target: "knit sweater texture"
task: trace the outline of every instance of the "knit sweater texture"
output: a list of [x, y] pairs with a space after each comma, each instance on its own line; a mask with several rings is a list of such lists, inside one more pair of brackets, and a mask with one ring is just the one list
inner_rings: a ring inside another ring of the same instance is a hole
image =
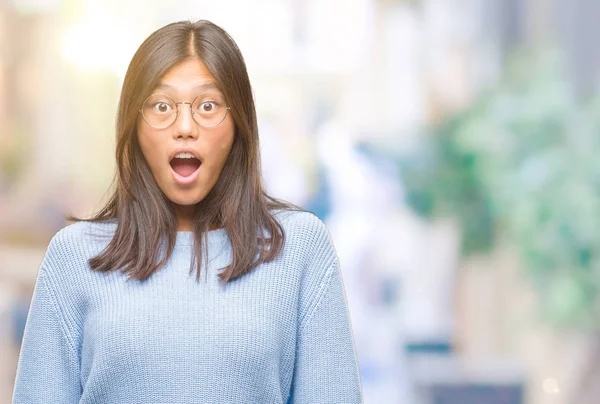
[[356, 351], [339, 261], [327, 229], [323, 222], [311, 213], [282, 211], [274, 216], [285, 227], [286, 239], [282, 252], [277, 258], [224, 285], [217, 275], [231, 260], [231, 244], [225, 228], [208, 232], [208, 267], [202, 259], [202, 275], [199, 282], [191, 269], [193, 232], [177, 232], [175, 248], [166, 265], [145, 281], [127, 280], [128, 276], [119, 271], [102, 273], [91, 270], [87, 260], [97, 255], [106, 247], [116, 227], [116, 222], [70, 224], [56, 233], [50, 242], [39, 269], [22, 342], [13, 394], [13, 404], [43, 404], [226, 403], [363, 403], [363, 395]]

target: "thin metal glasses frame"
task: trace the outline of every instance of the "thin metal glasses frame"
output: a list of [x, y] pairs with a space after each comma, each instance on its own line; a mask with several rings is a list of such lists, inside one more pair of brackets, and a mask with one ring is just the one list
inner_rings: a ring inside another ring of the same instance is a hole
[[152, 94], [146, 98], [142, 104], [142, 107], [150, 97], [158, 95], [162, 95], [172, 101], [176, 106], [176, 110], [175, 117], [172, 122], [168, 125], [163, 127], [158, 127], [153, 125], [149, 123], [144, 115], [143, 111], [143, 107], [139, 109], [140, 114], [146, 123], [150, 126], [156, 129], [165, 129], [169, 127], [175, 123], [179, 115], [179, 110], [178, 105], [183, 104], [187, 104], [190, 106], [190, 110], [193, 119], [196, 124], [206, 128], [213, 128], [217, 126], [223, 122], [227, 116], [228, 112], [230, 111], [230, 107], [227, 105], [225, 109], [226, 111], [221, 121], [211, 126], [207, 126], [200, 123], [194, 118], [195, 112], [191, 110], [191, 107], [194, 103], [200, 96], [195, 97], [191, 102], [184, 101], [176, 102], [170, 97], [165, 94], [155, 93], [157, 94]]

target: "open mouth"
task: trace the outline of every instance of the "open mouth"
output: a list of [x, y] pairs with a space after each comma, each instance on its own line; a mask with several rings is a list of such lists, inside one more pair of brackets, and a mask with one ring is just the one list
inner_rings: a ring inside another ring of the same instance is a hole
[[201, 164], [200, 160], [194, 157], [188, 158], [182, 158], [174, 157], [170, 162], [171, 167], [175, 173], [182, 177], [188, 177], [192, 175], [199, 168]]

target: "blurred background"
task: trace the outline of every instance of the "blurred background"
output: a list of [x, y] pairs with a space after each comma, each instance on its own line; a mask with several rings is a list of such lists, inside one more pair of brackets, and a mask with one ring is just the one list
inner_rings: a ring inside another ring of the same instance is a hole
[[600, 160], [595, 156], [600, 147], [600, 45], [600, 2], [593, 0], [235, 0], [224, 1], [4, 0], [0, 2], [0, 386], [0, 403], [10, 402], [22, 333], [36, 275], [50, 239], [64, 225], [63, 214], [89, 215], [103, 206], [114, 170], [114, 122], [120, 87], [129, 61], [139, 44], [154, 30], [174, 20], [206, 18], [224, 27], [236, 41], [245, 56], [257, 103], [265, 183], [271, 193], [315, 212], [328, 225], [340, 259], [367, 403], [468, 404], [584, 404], [600, 402], [600, 231]]

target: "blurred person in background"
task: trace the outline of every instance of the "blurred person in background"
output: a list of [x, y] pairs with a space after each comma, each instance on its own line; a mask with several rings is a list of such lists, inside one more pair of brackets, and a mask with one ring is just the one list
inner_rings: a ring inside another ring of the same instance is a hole
[[135, 53], [125, 77], [118, 109], [115, 189], [107, 204], [90, 220], [68, 216], [74, 223], [58, 231], [51, 241], [39, 270], [23, 337], [13, 395], [13, 403], [81, 402], [126, 403], [169, 403], [312, 402], [361, 403], [363, 398], [359, 369], [338, 257], [325, 224], [311, 213], [268, 195], [261, 184], [258, 131], [253, 96], [244, 60], [234, 40], [217, 25], [203, 21], [171, 23], [150, 35]]

